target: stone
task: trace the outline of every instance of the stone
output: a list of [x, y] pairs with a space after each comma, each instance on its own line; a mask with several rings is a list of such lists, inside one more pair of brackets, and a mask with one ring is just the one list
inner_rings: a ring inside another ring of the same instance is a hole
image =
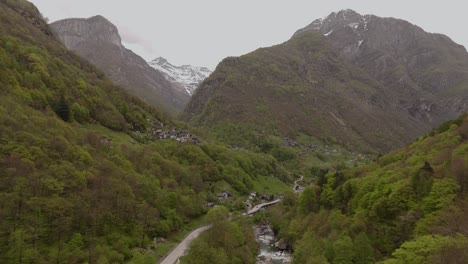
[[288, 244], [288, 243], [284, 238], [279, 240], [275, 243], [275, 247], [281, 250], [287, 250], [289, 245]]

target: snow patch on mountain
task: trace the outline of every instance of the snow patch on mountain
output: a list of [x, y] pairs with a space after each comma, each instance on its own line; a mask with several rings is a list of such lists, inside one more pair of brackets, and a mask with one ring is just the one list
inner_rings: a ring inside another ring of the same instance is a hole
[[347, 27], [353, 28], [355, 30], [359, 27], [360, 23], [351, 23], [347, 25], [349, 26]]
[[189, 65], [175, 66], [167, 61], [165, 58], [159, 57], [148, 63], [150, 66], [163, 73], [166, 79], [172, 82], [180, 83], [185, 89], [189, 95], [193, 95], [193, 93], [201, 82], [207, 78], [212, 72], [212, 71], [205, 67], [198, 67]]

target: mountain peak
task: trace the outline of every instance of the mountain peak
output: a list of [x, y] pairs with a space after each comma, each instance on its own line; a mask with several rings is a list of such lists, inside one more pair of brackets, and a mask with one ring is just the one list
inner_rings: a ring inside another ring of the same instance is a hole
[[118, 31], [117, 27], [104, 17], [100, 15], [97, 15], [89, 18], [75, 18], [60, 20], [50, 24], [52, 28], [66, 45], [67, 47], [71, 47], [72, 49], [84, 41], [94, 41], [107, 43], [111, 43], [122, 48], [121, 38]]
[[101, 15], [96, 15], [94, 16], [93, 16], [87, 19], [83, 19], [85, 20], [98, 22], [112, 24], [110, 21]]
[[116, 26], [109, 20], [103, 16], [101, 15], [96, 15], [85, 19], [87, 18], [82, 19], [85, 21], [89, 24], [91, 25], [103, 27], [108, 28], [112, 28], [114, 32], [116, 32], [118, 35], [118, 30]]
[[155, 64], [162, 66], [168, 64], [168, 63], [170, 64], [167, 59], [166, 59], [162, 57], [159, 57], [153, 60], [149, 63], [150, 65], [150, 63]]
[[338, 12], [338, 15], [340, 15], [346, 18], [347, 17], [352, 16], [350, 17], [355, 16], [362, 16], [359, 13], [351, 9], [343, 9]]
[[326, 36], [331, 33], [338, 28], [340, 28], [348, 26], [353, 28], [357, 28], [361, 23], [364, 24], [366, 23], [368, 15], [364, 16], [351, 9], [345, 9], [338, 12], [333, 12], [326, 17], [314, 20], [313, 22], [304, 28], [297, 31], [295, 35], [305, 32], [312, 31], [317, 31], [321, 32]]
[[169, 81], [181, 84], [189, 95], [192, 95], [195, 90], [201, 82], [209, 76], [213, 72], [205, 67], [198, 67], [189, 65], [175, 66], [162, 57], [158, 57], [150, 62], [148, 62], [149, 65], [164, 74], [166, 79]]

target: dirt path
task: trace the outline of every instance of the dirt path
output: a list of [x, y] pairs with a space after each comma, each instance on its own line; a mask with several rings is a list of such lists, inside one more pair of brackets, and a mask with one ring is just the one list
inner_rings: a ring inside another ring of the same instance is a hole
[[294, 185], [293, 190], [295, 193], [299, 193], [303, 191], [303, 187], [298, 184], [298, 182], [302, 181], [304, 177], [301, 174], [301, 176], [298, 180], [294, 181]]

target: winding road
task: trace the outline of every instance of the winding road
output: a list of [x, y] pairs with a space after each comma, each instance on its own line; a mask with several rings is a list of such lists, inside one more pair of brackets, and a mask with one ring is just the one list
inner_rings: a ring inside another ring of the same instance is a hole
[[189, 233], [179, 244], [175, 247], [162, 259], [157, 263], [160, 264], [173, 264], [178, 263], [179, 258], [185, 255], [192, 241], [205, 231], [211, 228], [211, 225], [207, 225], [198, 228]]
[[256, 213], [263, 208], [266, 207], [279, 203], [281, 200], [282, 199], [278, 199], [270, 202], [259, 204], [255, 206], [250, 210], [245, 213], [247, 215], [251, 215]]
[[294, 180], [294, 185], [293, 190], [295, 193], [299, 193], [303, 191], [302, 185], [301, 187], [298, 183], [298, 182], [302, 181], [304, 177], [302, 174], [299, 179], [295, 181]]
[[[211, 228], [211, 225], [207, 225], [198, 228], [189, 233], [186, 237], [165, 256], [161, 260], [156, 263], [161, 264], [174, 264], [179, 263], [179, 258], [183, 256], [187, 253], [189, 247], [193, 240], [199, 236], [203, 232]], [[262, 208], [270, 206], [281, 202], [281, 199], [277, 199], [270, 202], [259, 204], [255, 206], [251, 209], [246, 212], [245, 215], [251, 215], [256, 213], [262, 209]], [[303, 177], [302, 175], [301, 178], [295, 181], [293, 189], [297, 194], [303, 190], [297, 190], [299, 185], [298, 184], [299, 181], [302, 181]]]

